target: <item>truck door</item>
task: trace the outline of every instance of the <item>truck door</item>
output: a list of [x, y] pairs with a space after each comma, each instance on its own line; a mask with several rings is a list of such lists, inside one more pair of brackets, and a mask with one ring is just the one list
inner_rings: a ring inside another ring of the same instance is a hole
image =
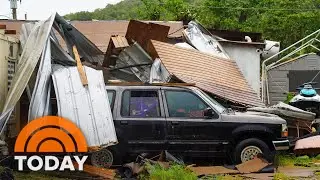
[[162, 94], [164, 98], [165, 111], [166, 115], [167, 125], [167, 136], [169, 152], [174, 152], [197, 153], [200, 155], [206, 155], [213, 152], [217, 153], [222, 151], [219, 148], [222, 143], [223, 135], [222, 131], [219, 116], [217, 112], [213, 119], [208, 119], [204, 117], [204, 110], [210, 106], [199, 97], [199, 96], [190, 90], [178, 90], [162, 89]]
[[120, 102], [120, 108], [117, 113], [117, 118], [114, 120], [116, 128], [118, 129], [118, 137], [121, 144], [125, 143], [128, 145], [129, 151], [138, 153], [143, 152], [157, 151], [158, 152], [164, 149], [165, 139], [166, 121], [164, 115], [164, 110], [162, 105], [162, 101], [161, 94], [159, 89], [144, 90], [138, 89], [127, 89], [122, 92], [122, 96]]

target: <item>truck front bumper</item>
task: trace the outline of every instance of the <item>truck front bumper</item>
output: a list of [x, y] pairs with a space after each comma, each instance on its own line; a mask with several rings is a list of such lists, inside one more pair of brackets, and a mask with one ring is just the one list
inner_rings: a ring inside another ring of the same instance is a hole
[[277, 141], [272, 141], [274, 146], [275, 150], [279, 151], [283, 150], [287, 150], [291, 147], [290, 146], [289, 140], [281, 140]]

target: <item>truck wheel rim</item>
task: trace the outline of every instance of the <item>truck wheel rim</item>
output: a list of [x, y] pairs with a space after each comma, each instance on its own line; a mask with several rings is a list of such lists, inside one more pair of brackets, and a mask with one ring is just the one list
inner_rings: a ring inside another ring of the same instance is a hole
[[242, 150], [241, 155], [241, 161], [244, 162], [251, 160], [260, 153], [262, 153], [261, 149], [259, 147], [255, 146], [250, 146], [246, 147]]
[[97, 167], [106, 168], [110, 168], [111, 164], [112, 166], [113, 161], [113, 157], [112, 153], [108, 150], [106, 149], [102, 149], [102, 150], [95, 152], [92, 153], [91, 160], [92, 165]]

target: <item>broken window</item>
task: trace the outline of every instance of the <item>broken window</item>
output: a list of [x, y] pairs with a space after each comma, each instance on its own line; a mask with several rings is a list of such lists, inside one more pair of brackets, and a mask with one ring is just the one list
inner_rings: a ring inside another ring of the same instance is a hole
[[156, 91], [126, 91], [123, 93], [122, 102], [121, 115], [125, 117], [160, 117], [160, 112], [159, 101], [158, 92]]
[[204, 118], [204, 110], [209, 107], [209, 106], [202, 101], [199, 97], [194, 94], [190, 92], [184, 91], [165, 91], [167, 103], [169, 113], [169, 117], [176, 117], [197, 118]]

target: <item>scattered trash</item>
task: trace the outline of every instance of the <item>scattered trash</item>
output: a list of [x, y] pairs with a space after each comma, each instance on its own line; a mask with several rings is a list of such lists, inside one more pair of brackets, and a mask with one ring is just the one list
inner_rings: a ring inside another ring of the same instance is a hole
[[[194, 172], [199, 176], [208, 175], [229, 174], [239, 174], [252, 173], [256, 173], [265, 171], [266, 172], [270, 172], [272, 167], [265, 159], [257, 157], [251, 160], [235, 166], [235, 170], [234, 168], [229, 168], [222, 166], [216, 166], [196, 167], [190, 166], [186, 167], [188, 168]], [[267, 167], [268, 167], [268, 169], [264, 169]]]

